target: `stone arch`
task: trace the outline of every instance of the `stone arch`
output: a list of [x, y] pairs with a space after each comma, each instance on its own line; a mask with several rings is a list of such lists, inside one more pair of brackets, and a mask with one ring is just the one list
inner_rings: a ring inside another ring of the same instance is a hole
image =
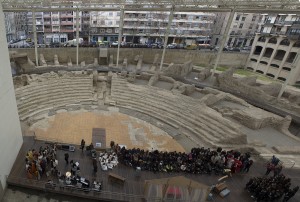
[[274, 50], [273, 48], [266, 48], [263, 56], [264, 57], [270, 58]]
[[266, 37], [262, 36], [257, 40], [260, 42], [265, 42], [266, 41]]
[[251, 58], [250, 61], [257, 62], [257, 59]]
[[290, 45], [290, 41], [287, 39], [283, 39], [280, 43], [280, 45], [289, 46]]
[[273, 37], [269, 39], [268, 42], [269, 43], [276, 44], [277, 42], [277, 41], [276, 37]]
[[258, 73], [264, 74], [264, 72], [260, 70], [256, 70], [257, 74]]
[[293, 46], [294, 47], [300, 47], [300, 41], [299, 40], [295, 42]]
[[266, 75], [273, 78], [276, 76], [270, 73], [267, 73]]
[[275, 64], [270, 64], [270, 66], [275, 68], [279, 68], [279, 65]]
[[295, 60], [297, 53], [295, 52], [290, 52], [287, 58], [286, 62], [291, 63], [293, 63], [294, 59]]
[[248, 67], [246, 68], [253, 71], [254, 69], [252, 67]]
[[289, 67], [283, 67], [282, 69], [287, 71], [291, 71], [291, 68]]
[[284, 50], [278, 49], [280, 50], [277, 50], [276, 54], [274, 58], [274, 59], [282, 61], [282, 58], [283, 60], [285, 53], [286, 55], [286, 51]]
[[260, 55], [261, 52], [263, 48], [262, 46], [256, 46], [253, 53], [255, 55]]
[[268, 64], [268, 63], [264, 61], [260, 61], [259, 63], [266, 65]]
[[286, 81], [286, 78], [280, 77], [277, 78], [277, 79], [282, 81]]

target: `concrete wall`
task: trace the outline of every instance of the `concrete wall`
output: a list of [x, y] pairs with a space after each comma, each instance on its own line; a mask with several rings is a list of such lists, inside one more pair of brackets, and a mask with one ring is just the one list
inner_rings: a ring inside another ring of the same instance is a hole
[[[6, 176], [9, 175], [11, 169], [14, 163], [23, 142], [20, 125], [17, 108], [14, 89], [12, 78], [8, 51], [7, 47], [5, 27], [4, 20], [4, 14], [0, 3], [0, 59], [1, 63], [0, 70], [0, 134], [0, 181], [1, 185], [0, 187], [5, 188], [6, 186]], [[0, 202], [2, 197], [0, 196]]]
[[[216, 58], [217, 52], [209, 51], [190, 50], [174, 49], [167, 49], [165, 57], [165, 63], [183, 63], [189, 60], [192, 60], [193, 64], [208, 65], [212, 66]], [[140, 48], [120, 48], [120, 60], [123, 61], [124, 57], [127, 57], [129, 64], [133, 62], [135, 56], [141, 54], [143, 55], [143, 61], [146, 63], [151, 63], [152, 65], [156, 53], [162, 54], [162, 49]], [[67, 48], [63, 47], [61, 48], [38, 48], [38, 53], [44, 54], [45, 60], [53, 62], [54, 54], [57, 54], [60, 63], [67, 63], [69, 56], [72, 60], [74, 65], [76, 61], [76, 48], [72, 47]], [[248, 57], [248, 53], [231, 52], [224, 52], [220, 59], [220, 65], [232, 67], [244, 67]], [[99, 52], [98, 48], [79, 48], [79, 63], [84, 60], [88, 64], [93, 63], [93, 58], [98, 58]], [[11, 49], [12, 51], [16, 51], [20, 53], [27, 53], [29, 57], [33, 61], [35, 61], [34, 50], [33, 48], [29, 49]], [[116, 60], [117, 52], [117, 48], [109, 48], [109, 55], [114, 54], [114, 60]]]

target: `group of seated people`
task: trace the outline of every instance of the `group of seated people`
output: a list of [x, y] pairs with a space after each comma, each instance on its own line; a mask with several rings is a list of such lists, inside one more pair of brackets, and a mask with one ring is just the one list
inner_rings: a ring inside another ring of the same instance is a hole
[[51, 174], [55, 174], [57, 171], [58, 160], [56, 158], [56, 148], [55, 144], [51, 145], [48, 145], [44, 148], [41, 146], [38, 151], [34, 149], [30, 149], [27, 153], [25, 159], [25, 165], [27, 176], [27, 178], [31, 179], [34, 178], [39, 180], [42, 176], [42, 175], [46, 174], [48, 176]]
[[283, 197], [282, 201], [286, 202], [287, 201], [294, 196], [299, 189], [299, 185], [291, 189], [291, 179], [286, 177], [282, 174], [280, 174], [273, 177], [258, 177], [250, 178], [250, 179], [246, 185], [246, 190], [247, 190], [251, 193], [251, 197], [255, 199], [257, 202], [262, 201], [277, 201], [281, 199]]
[[103, 171], [107, 171], [109, 169], [113, 169], [113, 167], [117, 166], [118, 162], [118, 158], [116, 153], [114, 152], [110, 153], [106, 152], [100, 152], [99, 157], [99, 163], [100, 161], [101, 168]]
[[240, 152], [231, 150], [232, 151], [226, 151], [219, 147], [217, 150], [212, 150], [209, 148], [193, 148], [190, 153], [178, 152], [164, 152], [156, 150], [151, 151], [140, 149], [132, 148], [134, 149], [127, 149], [124, 147], [120, 147], [118, 144], [113, 147], [117, 154], [119, 161], [124, 164], [131, 167], [155, 172], [185, 172], [197, 174], [203, 174], [201, 173], [210, 174], [213, 172], [216, 174], [225, 174], [229, 169], [229, 173], [248, 172], [253, 162], [250, 158], [250, 154], [245, 152], [242, 156]]

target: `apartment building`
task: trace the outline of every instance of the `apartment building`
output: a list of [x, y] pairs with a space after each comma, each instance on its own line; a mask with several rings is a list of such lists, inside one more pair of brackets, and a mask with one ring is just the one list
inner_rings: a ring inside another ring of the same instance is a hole
[[248, 69], [268, 76], [276, 80], [286, 81], [290, 75], [289, 85], [290, 84], [300, 83], [300, 60], [298, 56], [300, 49], [300, 16], [293, 14], [262, 14], [259, 26], [260, 30], [255, 37], [250, 55], [246, 67]]
[[[64, 11], [62, 12], [37, 12], [35, 13], [38, 44], [43, 44], [43, 43], [47, 44], [54, 43], [63, 43], [69, 40], [76, 38], [76, 12], [72, 11]], [[79, 11], [79, 24], [80, 38], [84, 38], [85, 40], [89, 40], [90, 24], [90, 16], [89, 12], [85, 11]], [[33, 38], [33, 30], [32, 32], [33, 23], [32, 18], [33, 20], [32, 11], [27, 13], [29, 36], [31, 38]]]
[[[259, 28], [258, 22], [261, 20], [261, 16], [259, 14], [253, 13], [244, 13], [236, 12], [234, 15], [233, 20], [230, 26], [229, 35], [229, 36], [226, 42], [225, 41], [225, 46], [232, 47], [242, 47], [251, 46], [254, 40], [255, 36], [255, 34]], [[216, 19], [214, 22], [211, 45], [218, 46], [220, 46], [220, 41], [225, 32], [225, 28], [228, 22], [229, 14], [230, 13], [217, 13], [216, 15]]]
[[120, 18], [120, 12], [106, 12], [98, 11], [100, 12], [93, 11], [91, 12], [90, 13], [90, 40], [93, 41], [110, 41], [108, 42], [117, 41], [118, 39], [119, 28]]
[[19, 39], [26, 36], [27, 34], [27, 22], [26, 13], [22, 12], [6, 12], [5, 14], [4, 12], [5, 21], [6, 37], [8, 42], [12, 40]]
[[[38, 44], [40, 44], [44, 42], [44, 21], [43, 12], [35, 12], [36, 26], [37, 38]], [[28, 38], [34, 38], [33, 33], [33, 13], [31, 12], [27, 12], [27, 20]]]
[[[139, 43], [145, 43], [162, 42], [167, 29], [168, 24], [169, 12], [145, 11], [125, 11], [124, 17], [124, 21], [123, 32], [124, 40], [128, 42]], [[209, 43], [212, 25], [216, 14], [211, 13], [195, 12], [175, 12], [172, 22], [169, 35], [168, 43]]]

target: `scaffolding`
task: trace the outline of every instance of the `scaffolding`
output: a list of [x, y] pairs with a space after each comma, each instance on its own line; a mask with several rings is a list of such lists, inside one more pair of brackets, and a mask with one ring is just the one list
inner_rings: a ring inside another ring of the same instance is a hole
[[69, 10], [76, 11], [76, 7], [83, 11], [119, 11], [120, 9], [129, 10], [161, 11], [168, 11], [174, 6], [174, 12], [179, 11], [186, 12], [191, 11], [229, 12], [234, 9], [237, 12], [279, 12], [300, 12], [300, 4], [299, 0], [80, 0], [61, 0], [63, 1], [55, 0], [1, 0], [2, 6], [4, 12], [15, 12], [35, 10], [36, 12], [49, 11], [47, 12], [56, 11], [64, 11]]

